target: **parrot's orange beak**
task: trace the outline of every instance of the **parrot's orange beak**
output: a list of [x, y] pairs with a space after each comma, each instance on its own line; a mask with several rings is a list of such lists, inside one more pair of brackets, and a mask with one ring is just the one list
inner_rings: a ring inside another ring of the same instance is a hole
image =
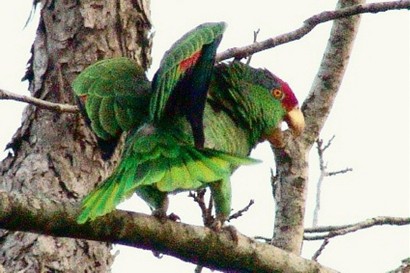
[[296, 106], [286, 114], [285, 119], [285, 121], [288, 125], [292, 132], [292, 133], [295, 137], [299, 136], [303, 132], [305, 125], [304, 115], [298, 106]]
[[[287, 123], [289, 128], [290, 128], [293, 135], [295, 137], [299, 136], [303, 132], [305, 125], [304, 117], [302, 112], [298, 106], [296, 106], [285, 115], [284, 121]], [[286, 145], [283, 141], [283, 137], [281, 129], [278, 127], [271, 131], [270, 135], [265, 135], [265, 137], [274, 147], [278, 148], [282, 148]]]

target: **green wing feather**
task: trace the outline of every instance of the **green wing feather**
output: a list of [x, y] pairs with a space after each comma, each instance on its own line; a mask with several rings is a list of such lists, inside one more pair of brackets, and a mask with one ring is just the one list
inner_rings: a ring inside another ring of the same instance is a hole
[[77, 220], [80, 224], [111, 212], [121, 202], [132, 195], [140, 186], [152, 186], [161, 192], [174, 192], [197, 189], [221, 180], [229, 179], [232, 170], [239, 165], [259, 163], [259, 161], [246, 157], [241, 157], [210, 149], [197, 150], [193, 145], [181, 143], [179, 138], [171, 131], [159, 130], [148, 132], [144, 127], [132, 133], [127, 137], [121, 162], [112, 175], [86, 197], [83, 201], [83, 210]]
[[226, 24], [222, 22], [218, 23], [206, 23], [199, 26], [186, 34], [171, 47], [165, 54], [161, 62], [160, 67], [155, 76], [152, 85], [153, 95], [150, 104], [150, 117], [152, 121], [159, 121], [163, 115], [168, 99], [178, 83], [189, 69], [196, 64], [201, 53], [203, 46], [212, 43], [220, 37], [221, 37], [225, 29]]
[[147, 114], [147, 108], [150, 92], [150, 84], [146, 77], [142, 68], [132, 60], [121, 57], [110, 59], [102, 60], [86, 68], [72, 83], [72, 87], [80, 105], [93, 130], [98, 137], [106, 140], [110, 138], [116, 137], [123, 131], [128, 131], [133, 127], [141, 123]]

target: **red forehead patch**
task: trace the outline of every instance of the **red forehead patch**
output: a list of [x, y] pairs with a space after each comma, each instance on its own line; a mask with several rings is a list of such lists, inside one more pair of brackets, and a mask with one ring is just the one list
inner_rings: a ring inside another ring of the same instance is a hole
[[279, 83], [284, 94], [284, 99], [283, 97], [282, 103], [283, 107], [288, 111], [292, 110], [292, 109], [298, 105], [298, 101], [292, 90], [288, 84], [284, 81], [277, 77], [277, 79]]

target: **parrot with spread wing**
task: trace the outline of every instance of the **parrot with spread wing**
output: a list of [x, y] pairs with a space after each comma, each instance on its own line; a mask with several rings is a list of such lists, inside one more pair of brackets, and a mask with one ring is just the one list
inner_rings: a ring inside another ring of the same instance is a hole
[[259, 162], [247, 156], [257, 143], [267, 140], [276, 146], [282, 146], [280, 124], [285, 121], [296, 137], [302, 132], [304, 125], [303, 115], [298, 106], [298, 102], [289, 85], [265, 69], [256, 69], [236, 61], [215, 65], [216, 50], [221, 40], [226, 24], [222, 23], [204, 23], [186, 34], [166, 52], [151, 84], [147, 79], [142, 68], [132, 60], [125, 58], [116, 58], [99, 61], [84, 70], [74, 81], [72, 86], [82, 113], [96, 135], [104, 157], [109, 159], [121, 134], [125, 131], [126, 137], [121, 159], [114, 172], [82, 200], [82, 210], [76, 222], [83, 223], [111, 212], [121, 202], [135, 193], [148, 204], [157, 216], [165, 217], [168, 205], [168, 194], [210, 187], [216, 213], [215, 227], [220, 227], [229, 216], [231, 209], [231, 191], [230, 176], [238, 166]]

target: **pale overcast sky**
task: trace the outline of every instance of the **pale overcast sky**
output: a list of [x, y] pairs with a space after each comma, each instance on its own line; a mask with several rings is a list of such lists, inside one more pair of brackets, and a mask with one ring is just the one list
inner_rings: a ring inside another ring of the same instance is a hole
[[[326, 179], [322, 191], [322, 207], [319, 220], [319, 225], [335, 225], [352, 223], [376, 216], [409, 216], [409, 138], [409, 71], [409, 20], [408, 11], [391, 11], [383, 14], [364, 15], [346, 75], [334, 107], [321, 136], [326, 139], [336, 134], [334, 142], [327, 154], [329, 169], [336, 170], [351, 167], [355, 170], [348, 174]], [[300, 1], [296, 7], [293, 1], [252, 0], [203, 1], [197, 0], [151, 0], [152, 16], [155, 34], [153, 53], [153, 65], [149, 75], [156, 70], [164, 52], [183, 34], [202, 22], [211, 21], [224, 21], [229, 24], [219, 50], [249, 44], [253, 39], [253, 31], [260, 28], [259, 40], [287, 32], [300, 26], [307, 17], [324, 10], [333, 9], [336, 1]], [[396, 268], [410, 252], [410, 227], [391, 227], [383, 226], [333, 239], [320, 257], [318, 262], [343, 272], [384, 272]], [[267, 68], [288, 82], [301, 102], [306, 97], [318, 68], [327, 40], [331, 22], [320, 26], [301, 40], [257, 54], [252, 59], [252, 66]], [[271, 237], [274, 208], [269, 180], [270, 168], [274, 165], [268, 145], [262, 143], [251, 156], [265, 160], [258, 166], [241, 168], [233, 176], [233, 210], [241, 209], [253, 198], [256, 203], [246, 215], [232, 223], [241, 233]], [[19, 82], [23, 75], [37, 23], [36, 18], [24, 29], [31, 7], [31, 1], [16, 0], [0, 2], [0, 87], [15, 92], [27, 94], [27, 84]], [[160, 272], [193, 272], [195, 266], [170, 257], [156, 259], [150, 251], [137, 250], [126, 247], [115, 247], [114, 251], [119, 251], [113, 267], [113, 273], [134, 272], [143, 268], [143, 273]], [[10, 101], [0, 101], [0, 147], [5, 147], [19, 124], [24, 104]], [[171, 211], [179, 215], [184, 222], [201, 224], [200, 210], [185, 194], [181, 194], [171, 199]], [[306, 222], [306, 227], [311, 225], [318, 169], [315, 149], [311, 151], [311, 177]], [[135, 197], [121, 207], [149, 213], [145, 204]], [[321, 243], [305, 242], [303, 255], [309, 259]]]

